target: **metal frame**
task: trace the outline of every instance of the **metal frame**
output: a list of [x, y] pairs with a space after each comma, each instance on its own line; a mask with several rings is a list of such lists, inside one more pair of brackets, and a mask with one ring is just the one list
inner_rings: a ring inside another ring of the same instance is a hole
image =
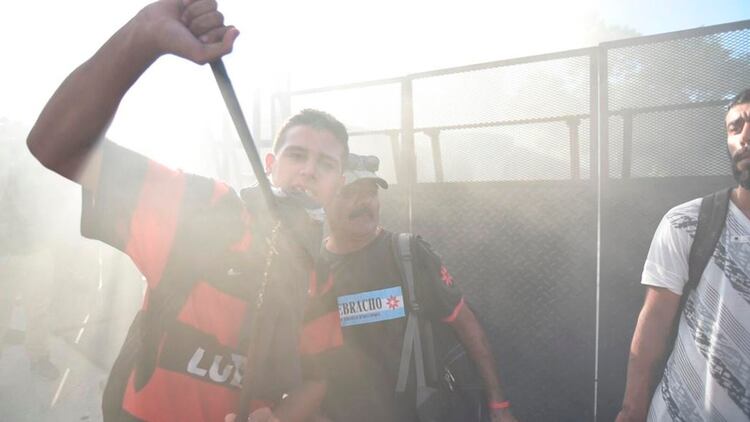
[[[290, 111], [291, 97], [357, 89], [377, 86], [401, 84], [401, 129], [381, 129], [350, 132], [350, 136], [359, 136], [377, 134], [392, 136], [393, 148], [393, 158], [396, 165], [397, 182], [412, 185], [418, 183], [416, 176], [416, 156], [414, 138], [415, 133], [424, 133], [430, 138], [436, 182], [444, 182], [444, 174], [440, 138], [440, 131], [483, 128], [555, 122], [564, 122], [569, 126], [571, 157], [571, 180], [581, 179], [580, 157], [572, 154], [580, 154], [580, 143], [576, 133], [579, 133], [570, 126], [584, 119], [589, 119], [591, 124], [590, 138], [591, 168], [588, 179], [596, 180], [596, 173], [593, 166], [597, 161], [595, 157], [597, 147], [595, 127], [595, 95], [590, 95], [589, 113], [530, 119], [510, 120], [446, 126], [424, 127], [414, 127], [414, 112], [412, 86], [414, 80], [489, 69], [577, 57], [589, 57], [590, 62], [596, 62], [597, 48], [584, 48], [573, 50], [515, 58], [411, 74], [402, 77], [336, 85], [293, 91], [272, 96], [272, 113], [277, 109], [276, 104], [284, 117], [288, 117]], [[400, 146], [396, 147], [393, 132], [400, 134]], [[272, 122], [276, 121], [276, 114], [271, 115]], [[590, 89], [596, 85], [591, 82]]]
[[748, 29], [750, 28], [750, 20], [744, 20], [721, 24], [676, 31], [652, 35], [629, 38], [601, 43], [599, 45], [601, 48], [610, 49], [649, 44], [652, 44], [680, 39], [695, 38], [714, 34], [731, 32]]
[[[390, 137], [393, 156], [397, 169], [397, 181], [405, 184], [408, 197], [408, 225], [412, 228], [412, 192], [417, 182], [416, 171], [415, 133], [422, 133], [430, 138], [436, 183], [445, 182], [440, 136], [442, 131], [533, 124], [552, 122], [564, 122], [568, 127], [570, 151], [570, 178], [566, 180], [506, 181], [501, 182], [510, 186], [565, 185], [583, 183], [592, 185], [597, 193], [596, 316], [596, 331], [595, 336], [593, 418], [597, 421], [600, 329], [599, 321], [601, 254], [601, 194], [609, 183], [617, 184], [628, 181], [631, 177], [633, 142], [633, 120], [640, 115], [657, 112], [715, 107], [726, 103], [721, 99], [707, 101], [614, 110], [609, 109], [609, 74], [608, 57], [611, 50], [666, 42], [750, 29], [750, 20], [736, 22], [602, 43], [595, 47], [489, 62], [411, 74], [401, 77], [288, 92], [272, 99], [272, 114], [277, 103], [283, 117], [288, 116], [292, 97], [296, 96], [385, 85], [399, 84], [401, 88], [401, 127], [353, 132], [352, 136], [372, 134], [382, 134]], [[522, 119], [429, 127], [414, 127], [413, 84], [417, 80], [447, 75], [540, 62], [573, 58], [583, 56], [589, 57], [589, 113], [544, 118]], [[623, 159], [620, 177], [610, 177], [609, 119], [613, 116], [623, 116]], [[588, 177], [581, 177], [579, 126], [582, 119], [588, 119], [590, 126], [589, 160], [590, 166]], [[471, 182], [477, 184], [498, 182]]]
[[[632, 119], [638, 115], [653, 112], [717, 106], [723, 101], [710, 101], [610, 111], [608, 89], [608, 54], [610, 50], [750, 29], [750, 20], [741, 21], [679, 31], [600, 43], [597, 47], [584, 48], [475, 64], [410, 74], [405, 76], [292, 91], [274, 95], [271, 100], [271, 119], [274, 123], [288, 117], [291, 111], [291, 99], [297, 96], [396, 84], [401, 85], [401, 127], [351, 132], [352, 136], [372, 134], [383, 134], [391, 137], [393, 157], [397, 167], [397, 182], [411, 184], [416, 184], [414, 135], [421, 132], [430, 137], [436, 182], [444, 182], [444, 174], [440, 138], [440, 131], [530, 124], [561, 121], [568, 123], [571, 160], [570, 180], [581, 179], [580, 158], [580, 142], [573, 127], [576, 121], [590, 119], [590, 171], [587, 179], [596, 182], [600, 177], [606, 180], [609, 176], [609, 117], [620, 115], [625, 119], [623, 143], [623, 161], [621, 177], [627, 178], [631, 176], [632, 152]], [[412, 86], [416, 80], [461, 73], [584, 56], [589, 57], [590, 102], [589, 113], [545, 118], [523, 119], [429, 127], [414, 127], [414, 113]], [[395, 135], [400, 134], [400, 145]], [[272, 124], [272, 131], [278, 129]]]

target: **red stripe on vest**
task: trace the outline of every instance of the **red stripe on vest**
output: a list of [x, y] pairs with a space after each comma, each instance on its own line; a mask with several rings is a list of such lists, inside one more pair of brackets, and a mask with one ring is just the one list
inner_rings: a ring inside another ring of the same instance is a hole
[[218, 182], [214, 182], [214, 188], [210, 202], [211, 205], [215, 205], [218, 201], [222, 197], [230, 191], [229, 187], [224, 183]]
[[247, 303], [237, 298], [220, 291], [205, 282], [199, 282], [195, 286], [179, 315], [178, 320], [195, 328], [200, 331], [214, 335], [221, 344], [233, 349], [238, 348], [238, 336], [247, 307]]
[[160, 280], [170, 252], [173, 242], [180, 210], [181, 202], [185, 189], [185, 176], [182, 172], [174, 171], [150, 160], [138, 202], [134, 210], [130, 225], [130, 236], [127, 240], [126, 252], [145, 276], [150, 287], [154, 288]]

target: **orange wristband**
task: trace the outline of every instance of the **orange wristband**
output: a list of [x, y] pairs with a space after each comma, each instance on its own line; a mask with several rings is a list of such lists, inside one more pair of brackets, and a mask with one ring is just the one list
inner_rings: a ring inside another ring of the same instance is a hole
[[506, 400], [501, 402], [493, 401], [492, 401], [488, 403], [488, 407], [492, 410], [500, 410], [510, 408], [510, 401]]

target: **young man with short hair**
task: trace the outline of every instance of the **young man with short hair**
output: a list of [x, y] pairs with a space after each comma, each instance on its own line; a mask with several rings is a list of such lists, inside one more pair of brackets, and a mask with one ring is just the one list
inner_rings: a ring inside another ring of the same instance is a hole
[[[316, 410], [325, 386], [316, 380], [302, 381], [296, 344], [306, 297], [307, 280], [318, 250], [322, 228], [301, 207], [281, 200], [282, 225], [274, 228], [256, 192], [246, 190], [239, 196], [224, 183], [170, 169], [102, 138], [124, 95], [148, 67], [162, 55], [174, 54], [203, 65], [230, 52], [239, 31], [225, 24], [214, 0], [163, 0], [148, 5], [118, 31], [93, 56], [71, 73], [50, 99], [28, 137], [28, 147], [45, 166], [83, 186], [82, 235], [106, 242], [129, 255], [144, 275], [148, 286], [146, 298], [110, 375], [103, 399], [104, 421], [219, 421], [237, 410], [243, 377], [252, 377], [255, 387], [252, 408], [272, 408], [275, 416], [285, 421], [304, 420]], [[308, 109], [287, 121], [265, 163], [273, 185], [288, 198], [304, 192], [322, 206], [332, 199], [342, 182], [342, 162], [348, 151], [346, 128], [331, 115]], [[242, 372], [249, 347], [268, 351], [249, 375]], [[263, 345], [251, 344], [248, 333], [255, 318], [260, 320]], [[264, 285], [263, 299], [274, 312], [258, 314], [255, 303]]]

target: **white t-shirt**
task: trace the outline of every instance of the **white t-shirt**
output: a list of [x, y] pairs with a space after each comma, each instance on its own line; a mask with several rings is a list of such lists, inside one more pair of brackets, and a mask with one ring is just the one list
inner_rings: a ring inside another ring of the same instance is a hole
[[[690, 294], [680, 319], [677, 340], [667, 363], [664, 375], [654, 394], [649, 412], [648, 421], [750, 421], [750, 221], [731, 200], [726, 225], [715, 251], [702, 276], [697, 289]], [[688, 258], [696, 228], [701, 199], [696, 199], [673, 208], [664, 216], [653, 238], [642, 276], [642, 284], [666, 288], [680, 295], [688, 278]]]

